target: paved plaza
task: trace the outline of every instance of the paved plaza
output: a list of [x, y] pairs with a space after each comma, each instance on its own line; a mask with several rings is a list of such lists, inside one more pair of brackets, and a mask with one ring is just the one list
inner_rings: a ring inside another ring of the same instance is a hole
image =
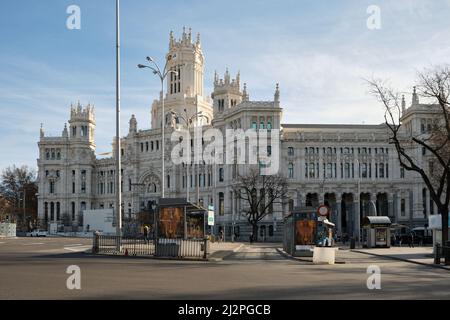
[[[0, 299], [252, 299], [256, 300], [275, 299], [450, 299], [450, 272], [447, 270], [340, 249], [337, 258], [345, 263], [333, 265], [314, 265], [308, 262], [291, 259], [279, 253], [280, 244], [215, 244], [216, 249], [212, 256], [221, 257], [208, 262], [192, 261], [175, 261], [115, 256], [96, 256], [84, 252], [91, 247], [91, 239], [57, 238], [20, 238], [16, 239], [1, 239], [0, 244]], [[66, 271], [71, 264], [81, 268], [81, 290], [68, 290], [66, 286], [68, 275]], [[372, 265], [378, 266], [381, 271], [381, 290], [369, 290], [366, 285], [368, 277], [367, 268]]]

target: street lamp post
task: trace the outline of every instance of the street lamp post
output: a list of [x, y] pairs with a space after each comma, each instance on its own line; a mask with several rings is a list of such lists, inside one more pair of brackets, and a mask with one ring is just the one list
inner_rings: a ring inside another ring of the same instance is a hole
[[[187, 111], [185, 108], [184, 111], [186, 115], [184, 116], [171, 110], [170, 112], [175, 118], [177, 122], [178, 123], [179, 123], [179, 119], [181, 119], [185, 122], [188, 132], [190, 133], [191, 124], [192, 124], [194, 118], [196, 118], [197, 120], [197, 126], [198, 124], [198, 120], [199, 117], [203, 117], [202, 112], [203, 111], [200, 111], [190, 117], [188, 117]], [[189, 184], [191, 180], [189, 178], [189, 164], [187, 164], [187, 175], [186, 179], [187, 197], [187, 201], [189, 201]], [[197, 182], [197, 198], [196, 203], [199, 204], [199, 179]], [[189, 154], [189, 159], [191, 159], [191, 154]], [[197, 171], [197, 179], [199, 175]]]
[[[21, 192], [23, 196], [24, 197], [21, 199], [19, 199], [23, 201], [23, 227], [26, 228], [26, 191], [25, 187], [24, 187], [22, 192]], [[20, 203], [19, 204], [20, 206]]]
[[167, 65], [170, 60], [170, 56], [166, 61], [165, 65], [162, 71], [156, 63], [152, 57], [146, 57], [147, 61], [154, 65], [150, 66], [141, 64], [138, 65], [138, 68], [148, 68], [152, 70], [153, 74], [158, 76], [160, 80], [161, 84], [161, 106], [162, 110], [161, 117], [162, 144], [162, 164], [161, 179], [162, 183], [161, 192], [161, 198], [165, 198], [165, 129], [165, 112], [164, 107], [165, 109], [164, 102], [164, 82], [168, 74], [173, 73], [176, 77], [178, 74], [178, 72], [171, 70], [167, 70]]
[[359, 159], [356, 159], [356, 160], [358, 167], [358, 182], [357, 186], [358, 198], [358, 205], [356, 219], [357, 234], [357, 238], [358, 246], [360, 246], [360, 242], [361, 224], [360, 219], [361, 211], [360, 213], [361, 207], [361, 168]]
[[121, 185], [121, 152], [120, 129], [120, 0], [116, 0], [116, 147], [116, 155], [115, 153], [116, 159], [116, 201], [115, 205], [116, 217], [116, 233], [117, 239], [116, 248], [120, 253], [121, 247], [121, 242], [120, 240], [122, 232], [122, 212], [121, 208], [122, 204]]

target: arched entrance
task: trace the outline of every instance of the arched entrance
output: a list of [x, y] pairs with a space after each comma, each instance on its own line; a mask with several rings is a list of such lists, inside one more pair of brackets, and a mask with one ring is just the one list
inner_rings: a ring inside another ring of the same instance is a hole
[[354, 198], [352, 193], [345, 193], [342, 195], [341, 208], [341, 230], [342, 234], [346, 234], [349, 236], [351, 236], [353, 232], [353, 224], [354, 218], [353, 220], [354, 208]]
[[379, 193], [377, 194], [376, 205], [378, 216], [387, 216], [389, 215], [388, 208], [388, 197], [387, 193]]

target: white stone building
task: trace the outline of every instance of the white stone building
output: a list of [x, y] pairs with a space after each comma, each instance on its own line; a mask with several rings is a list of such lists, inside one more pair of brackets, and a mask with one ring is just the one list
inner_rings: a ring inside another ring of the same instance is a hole
[[[212, 127], [222, 130], [230, 128], [281, 129], [280, 172], [289, 180], [289, 196], [284, 205], [275, 206], [274, 211], [261, 222], [259, 232], [267, 241], [280, 240], [283, 216], [295, 207], [325, 203], [331, 206], [333, 219], [339, 233], [353, 234], [357, 227], [357, 216], [375, 215], [375, 206], [379, 215], [388, 215], [396, 222], [413, 226], [424, 226], [428, 215], [438, 212], [419, 177], [401, 169], [394, 149], [388, 142], [388, 131], [384, 125], [356, 125], [282, 124], [282, 111], [278, 84], [272, 101], [251, 101], [245, 84], [241, 85], [240, 74], [233, 79], [227, 70], [222, 80], [215, 74], [214, 91], [210, 97], [203, 91], [204, 59], [199, 36], [193, 42], [190, 31], [184, 31], [180, 40], [176, 40], [171, 32], [168, 55], [169, 67], [179, 73], [169, 75], [165, 90], [166, 184], [165, 189], [166, 197], [186, 197], [189, 182], [190, 200], [195, 203], [198, 184], [200, 202], [205, 206], [213, 204], [216, 210], [216, 232], [224, 227], [226, 237], [230, 238], [233, 225], [237, 234], [247, 239], [250, 228], [242, 214], [243, 204], [233, 194], [232, 187], [237, 173], [244, 167], [231, 165], [204, 165], [196, 166], [174, 165], [170, 160], [171, 147], [170, 136], [177, 126], [169, 110], [189, 116], [201, 111], [203, 116], [198, 122], [204, 130]], [[60, 137], [47, 137], [41, 127], [39, 146], [38, 173], [39, 177], [38, 214], [44, 226], [51, 222], [79, 226], [82, 211], [88, 209], [104, 209], [114, 207], [115, 195], [115, 166], [113, 158], [97, 159], [95, 151], [95, 119], [93, 106], [78, 105], [71, 107], [70, 118]], [[150, 210], [151, 205], [159, 199], [161, 191], [161, 101], [163, 92], [154, 102], [151, 109], [151, 129], [139, 129], [137, 120], [133, 115], [130, 120], [128, 134], [122, 138], [123, 206], [124, 219], [132, 219], [138, 211]], [[407, 109], [404, 101], [403, 120], [406, 129], [415, 131], [426, 130], [426, 121], [432, 117], [424, 106], [419, 103], [417, 95], [413, 93], [412, 105]], [[421, 150], [414, 150], [418, 158], [426, 157]]]

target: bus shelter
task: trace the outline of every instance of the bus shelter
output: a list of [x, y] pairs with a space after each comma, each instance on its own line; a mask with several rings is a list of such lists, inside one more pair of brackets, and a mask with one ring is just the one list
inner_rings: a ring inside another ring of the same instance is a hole
[[208, 210], [200, 206], [187, 201], [185, 198], [167, 198], [165, 199], [160, 199], [157, 211], [157, 238], [172, 239], [204, 239], [206, 235], [205, 233], [208, 214]]
[[316, 244], [317, 240], [318, 219], [316, 211], [318, 209], [311, 207], [306, 207], [302, 208], [295, 208], [284, 220], [284, 232], [283, 243], [284, 251], [293, 256], [312, 257], [313, 255], [313, 250]]
[[363, 219], [362, 223], [363, 237], [363, 246], [366, 248], [390, 248], [391, 236], [390, 237], [391, 227], [391, 221], [389, 217], [385, 216], [368, 216]]

